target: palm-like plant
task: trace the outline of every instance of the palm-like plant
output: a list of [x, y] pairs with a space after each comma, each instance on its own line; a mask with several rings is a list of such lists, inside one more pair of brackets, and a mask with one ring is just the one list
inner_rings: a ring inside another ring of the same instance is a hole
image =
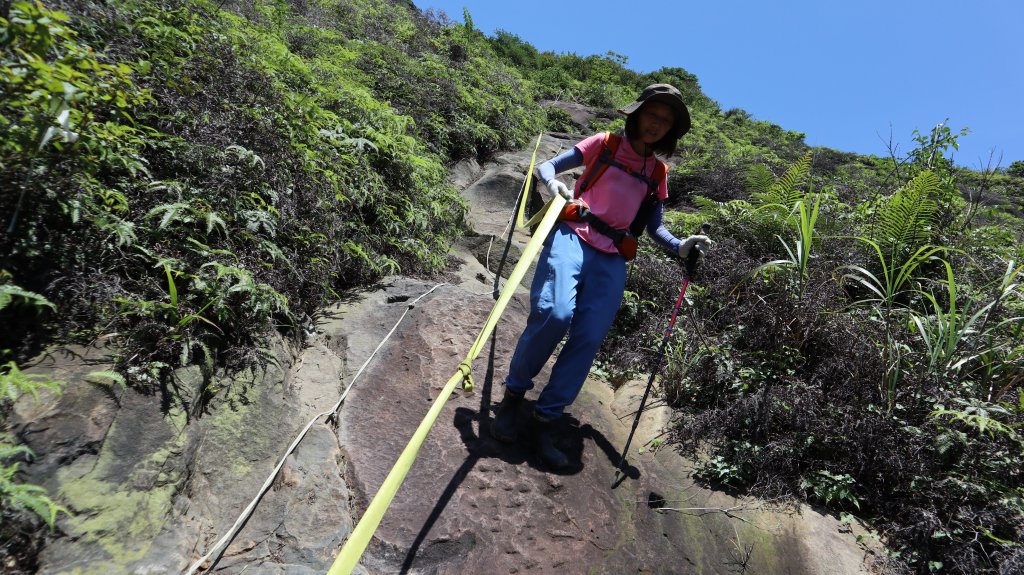
[[793, 243], [792, 247], [780, 236], [776, 236], [787, 252], [788, 258], [773, 260], [762, 265], [755, 269], [752, 276], [770, 268], [787, 268], [795, 270], [798, 297], [802, 300], [806, 287], [806, 283], [809, 278], [809, 265], [814, 236], [822, 199], [820, 194], [815, 196], [812, 201], [808, 196], [797, 200], [792, 211], [798, 215], [795, 225], [797, 236]]
[[[788, 257], [766, 262], [747, 275], [748, 279], [770, 269], [789, 269], [794, 271], [798, 297], [802, 298], [805, 291], [813, 242], [822, 200], [821, 193], [812, 198], [810, 192], [804, 189], [810, 175], [811, 152], [808, 152], [777, 179], [764, 165], [754, 165], [748, 173], [747, 185], [751, 198], [751, 203], [736, 203], [736, 207], [741, 208], [740, 217], [758, 227], [768, 226], [777, 230], [781, 224], [783, 231], [774, 235], [782, 245]], [[796, 233], [792, 245], [781, 234], [788, 234], [786, 228]]]
[[947, 305], [941, 305], [933, 293], [919, 292], [931, 306], [931, 314], [910, 313], [911, 320], [921, 338], [928, 361], [928, 373], [942, 377], [957, 377], [978, 383], [977, 394], [984, 397], [986, 401], [995, 401], [1006, 390], [1024, 380], [1024, 346], [1020, 346], [1020, 336], [1024, 328], [1024, 317], [1001, 317], [1002, 307], [1012, 300], [1017, 303], [1023, 300], [1017, 279], [1021, 272], [1011, 260], [1001, 278], [995, 282], [990, 301], [969, 297], [958, 309], [959, 290], [950, 265], [946, 264]]
[[962, 309], [958, 309], [958, 287], [950, 262], [943, 260], [946, 272], [946, 306], [942, 305], [932, 292], [917, 291], [928, 303], [931, 309], [929, 314], [919, 314], [909, 310], [910, 318], [922, 340], [928, 361], [927, 372], [940, 376], [956, 371], [978, 355], [958, 353], [968, 347], [968, 343], [972, 336], [978, 333], [976, 326], [988, 312], [999, 300], [994, 300], [982, 306], [968, 317], [970, 302]]
[[914, 291], [922, 267], [928, 262], [944, 261], [938, 256], [950, 250], [945, 247], [928, 244], [937, 213], [937, 205], [932, 197], [940, 189], [940, 182], [932, 172], [924, 171], [877, 207], [875, 224], [869, 229], [870, 236], [856, 236], [856, 240], [869, 248], [874, 257], [871, 264], [842, 266], [839, 270], [845, 270], [840, 281], [848, 280], [865, 288], [869, 295], [858, 302], [873, 307], [884, 328], [885, 340], [882, 345], [884, 371], [879, 387], [881, 397], [890, 410], [894, 405], [896, 389], [902, 374], [904, 347], [896, 336], [896, 321], [899, 316], [893, 312], [903, 294]]

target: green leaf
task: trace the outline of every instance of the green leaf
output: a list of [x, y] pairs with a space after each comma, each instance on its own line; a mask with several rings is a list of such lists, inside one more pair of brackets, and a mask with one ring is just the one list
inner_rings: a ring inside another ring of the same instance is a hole
[[176, 309], [178, 308], [178, 295], [176, 285], [170, 267], [165, 264], [164, 266], [165, 273], [167, 280], [171, 306]]
[[47, 307], [56, 312], [56, 307], [44, 297], [36, 293], [21, 288], [11, 284], [4, 284], [0, 286], [0, 310], [11, 304], [16, 298], [20, 298], [24, 300], [30, 305], [37, 307]]
[[120, 373], [107, 370], [95, 371], [86, 374], [85, 379], [89, 382], [108, 386], [117, 385], [126, 386], [126, 380]]

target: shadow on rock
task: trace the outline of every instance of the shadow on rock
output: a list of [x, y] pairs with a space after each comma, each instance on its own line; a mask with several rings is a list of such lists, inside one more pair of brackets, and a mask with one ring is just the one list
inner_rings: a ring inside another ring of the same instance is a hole
[[[534, 450], [528, 424], [523, 424], [518, 441], [508, 444], [501, 442], [491, 436], [489, 431], [493, 412], [498, 403], [491, 400], [493, 384], [493, 360], [489, 365], [481, 392], [481, 406], [478, 411], [463, 407], [456, 409], [453, 424], [468, 452], [467, 456], [442, 493], [409, 549], [402, 564], [400, 573], [409, 573], [413, 569], [423, 569], [451, 558], [449, 553], [438, 555], [430, 544], [421, 554], [420, 549], [435, 524], [477, 464], [482, 460], [495, 459], [510, 465], [524, 465], [543, 473], [566, 476], [577, 475], [584, 469], [583, 452], [586, 440], [590, 440], [598, 447], [612, 465], [619, 463], [620, 454], [604, 435], [588, 424], [583, 424], [569, 413], [556, 422], [556, 445], [568, 458], [569, 466], [555, 470], [543, 462]], [[519, 422], [527, 422], [531, 416], [534, 402], [525, 400], [520, 407]], [[626, 464], [625, 476], [636, 479], [641, 476], [638, 468]]]

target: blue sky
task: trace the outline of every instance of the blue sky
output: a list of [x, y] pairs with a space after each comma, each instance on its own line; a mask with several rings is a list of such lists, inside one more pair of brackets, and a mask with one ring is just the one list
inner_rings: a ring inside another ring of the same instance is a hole
[[704, 92], [725, 110], [736, 107], [788, 129], [805, 133], [807, 143], [863, 154], [887, 155], [890, 138], [902, 155], [911, 147], [914, 129], [925, 133], [945, 119], [954, 131], [970, 128], [955, 155], [956, 164], [977, 169], [1001, 161], [1002, 168], [1024, 157], [1024, 8], [1024, 0], [868, 0], [841, 2], [833, 0], [766, 2], [728, 0], [696, 2], [579, 2], [522, 0], [507, 2], [476, 0], [414, 0], [419, 9], [442, 9], [453, 21], [462, 22], [464, 6], [470, 11], [475, 27], [492, 36], [497, 28], [511, 32], [543, 51], [589, 55], [612, 51], [627, 57], [629, 68], [644, 72], [678, 65], [697, 76]]

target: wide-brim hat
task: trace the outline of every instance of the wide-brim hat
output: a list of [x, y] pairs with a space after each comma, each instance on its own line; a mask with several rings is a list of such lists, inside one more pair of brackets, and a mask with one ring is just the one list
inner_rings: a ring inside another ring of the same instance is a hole
[[640, 108], [646, 102], [653, 101], [665, 103], [672, 108], [675, 116], [675, 123], [671, 132], [672, 136], [677, 140], [690, 130], [691, 124], [690, 115], [679, 90], [670, 84], [654, 84], [645, 88], [637, 100], [618, 110], [628, 116]]

